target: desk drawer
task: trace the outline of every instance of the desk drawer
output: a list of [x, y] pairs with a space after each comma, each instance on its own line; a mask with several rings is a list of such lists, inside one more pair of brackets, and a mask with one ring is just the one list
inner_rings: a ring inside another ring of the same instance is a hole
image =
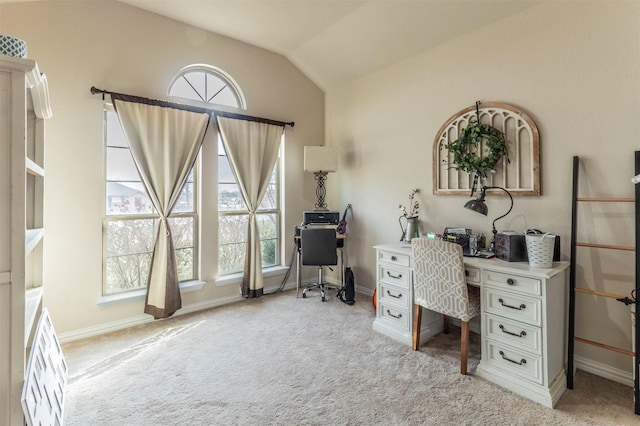
[[533, 352], [540, 355], [542, 354], [542, 342], [541, 329], [521, 322], [514, 321], [488, 314], [484, 318], [483, 325], [483, 337], [513, 346], [520, 349]]
[[481, 273], [480, 269], [472, 267], [466, 266], [465, 267], [466, 280], [469, 285], [470, 284], [480, 285], [481, 283]]
[[385, 304], [380, 302], [378, 306], [378, 317], [382, 319], [400, 329], [405, 330], [410, 330], [410, 317], [408, 309], [404, 309], [398, 308], [392, 305]]
[[525, 294], [540, 296], [541, 294], [541, 280], [537, 279], [496, 272], [489, 270], [484, 270], [484, 284], [507, 289]]
[[542, 366], [542, 360], [541, 356], [530, 354], [490, 340], [485, 340], [486, 348], [486, 353], [488, 357], [488, 362], [524, 378], [539, 384], [543, 384]]
[[541, 326], [541, 300], [509, 292], [505, 292], [486, 286], [483, 290], [483, 308], [485, 312], [497, 315], [503, 317], [519, 321], [523, 321], [536, 326]]
[[387, 305], [394, 305], [398, 307], [407, 309], [411, 308], [412, 302], [410, 299], [410, 292], [408, 288], [399, 287], [382, 282], [380, 282], [379, 285], [380, 292], [377, 297], [378, 297], [378, 302]]
[[391, 264], [400, 266], [409, 267], [410, 263], [410, 254], [400, 254], [393, 252], [382, 251], [378, 251], [378, 262], [385, 262]]
[[408, 289], [411, 281], [410, 278], [410, 269], [397, 268], [383, 264], [378, 264], [379, 272], [379, 281], [390, 284], [401, 288]]

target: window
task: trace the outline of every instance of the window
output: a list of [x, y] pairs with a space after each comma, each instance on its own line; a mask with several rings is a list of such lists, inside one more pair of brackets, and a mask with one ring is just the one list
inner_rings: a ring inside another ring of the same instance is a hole
[[[109, 104], [104, 112], [105, 180], [105, 214], [103, 230], [104, 261], [103, 284], [103, 295], [108, 296], [146, 288], [159, 219], [142, 183], [117, 117]], [[169, 220], [174, 240], [180, 282], [198, 279], [200, 256], [207, 265], [216, 262], [218, 276], [232, 277], [243, 270], [246, 246], [246, 233], [249, 215], [221, 142], [217, 140], [217, 164], [212, 164], [204, 158], [201, 167], [217, 167], [217, 181], [202, 182], [203, 188], [198, 191], [199, 180], [197, 167], [192, 171]], [[182, 69], [172, 80], [168, 94], [185, 99], [192, 104], [222, 105], [228, 108], [245, 109], [245, 98], [234, 80], [222, 70], [206, 65], [192, 65]], [[272, 173], [268, 189], [257, 213], [261, 239], [263, 268], [281, 265], [281, 164], [279, 159]], [[217, 185], [218, 219], [217, 253], [199, 253], [199, 238], [198, 193], [215, 203]]]
[[[218, 139], [217, 147], [218, 157], [218, 275], [222, 276], [242, 272], [244, 265], [246, 246], [246, 232], [248, 225], [248, 212], [220, 139]], [[201, 103], [214, 104], [241, 109], [246, 109], [244, 97], [239, 87], [232, 77], [222, 70], [213, 66], [196, 64], [185, 67], [173, 78], [168, 94]], [[278, 160], [272, 173], [268, 189], [257, 213], [262, 251], [262, 265], [266, 268], [280, 264], [280, 222], [281, 218], [280, 203], [280, 160]], [[204, 188], [203, 193], [209, 192]]]
[[[246, 232], [248, 225], [248, 210], [240, 192], [237, 182], [232, 171], [221, 140], [218, 140], [218, 209], [219, 217], [218, 240], [218, 275], [226, 275], [243, 271], [246, 247]], [[260, 235], [263, 268], [280, 265], [280, 173], [279, 158], [272, 173], [268, 188], [256, 214]]]
[[190, 65], [179, 71], [177, 75], [173, 78], [168, 91], [169, 95], [204, 103], [222, 105], [242, 109], [246, 109], [244, 97], [239, 87], [232, 77], [222, 70], [213, 66], [205, 65]]
[[[103, 296], [146, 288], [153, 249], [158, 227], [159, 217], [140, 179], [127, 142], [115, 112], [108, 106], [104, 113], [105, 129], [104, 137], [106, 162], [105, 173], [106, 190], [105, 215], [103, 232], [104, 250]], [[173, 236], [180, 282], [196, 278], [198, 253], [195, 239], [197, 222], [196, 174], [192, 170], [170, 217], [169, 222]]]

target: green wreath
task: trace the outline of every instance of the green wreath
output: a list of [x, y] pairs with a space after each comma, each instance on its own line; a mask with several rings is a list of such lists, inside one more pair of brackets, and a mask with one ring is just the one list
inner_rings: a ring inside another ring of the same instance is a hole
[[[458, 139], [442, 146], [453, 154], [453, 164], [451, 167], [470, 173], [485, 174], [486, 171], [493, 168], [498, 161], [504, 156], [508, 155], [508, 147], [503, 133], [495, 128], [487, 124], [482, 124], [474, 121], [461, 131]], [[481, 157], [477, 152], [479, 149], [481, 142], [484, 142], [484, 147], [488, 149], [488, 153]]]

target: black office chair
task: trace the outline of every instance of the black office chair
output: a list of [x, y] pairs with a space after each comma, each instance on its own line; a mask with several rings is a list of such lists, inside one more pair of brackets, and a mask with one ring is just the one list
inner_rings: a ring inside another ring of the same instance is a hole
[[337, 244], [337, 237], [335, 229], [319, 228], [304, 228], [300, 230], [301, 246], [301, 261], [302, 265], [309, 265], [318, 266], [318, 279], [316, 283], [308, 286], [303, 290], [302, 297], [306, 298], [306, 292], [315, 289], [319, 289], [321, 294], [322, 301], [326, 302], [325, 290], [334, 287], [324, 283], [323, 266], [338, 265]]

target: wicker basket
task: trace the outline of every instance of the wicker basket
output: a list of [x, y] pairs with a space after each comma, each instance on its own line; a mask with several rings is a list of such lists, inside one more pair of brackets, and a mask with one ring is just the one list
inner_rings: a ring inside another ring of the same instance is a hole
[[530, 266], [541, 268], [552, 268], [554, 249], [556, 236], [549, 233], [544, 234], [528, 234], [525, 236], [528, 256]]

